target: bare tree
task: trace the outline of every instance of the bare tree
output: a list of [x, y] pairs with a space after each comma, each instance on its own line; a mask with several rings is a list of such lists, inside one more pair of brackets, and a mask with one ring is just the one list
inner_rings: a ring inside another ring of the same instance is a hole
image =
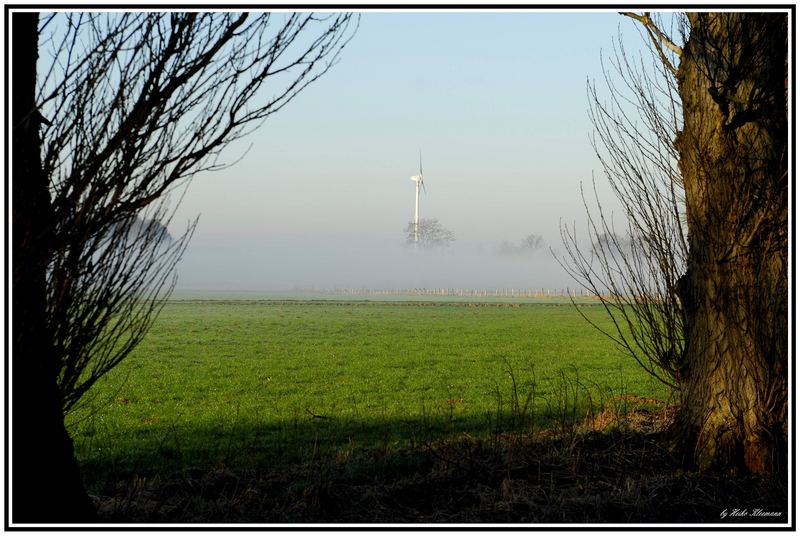
[[412, 245], [416, 245], [421, 248], [428, 249], [448, 247], [455, 240], [455, 236], [453, 232], [447, 229], [436, 219], [426, 219], [424, 218], [419, 220], [418, 226], [415, 234], [415, 226], [413, 221], [409, 222], [405, 230], [407, 244]]
[[517, 244], [506, 241], [501, 242], [497, 249], [497, 252], [502, 255], [522, 255], [537, 251], [545, 247], [546, 244], [542, 236], [535, 234], [528, 234]]
[[[600, 93], [594, 84], [589, 85], [590, 115], [594, 128], [593, 145], [606, 178], [622, 208], [624, 222], [621, 229], [600, 202], [595, 189], [589, 194], [582, 190], [587, 216], [588, 250], [582, 247], [576, 229], [562, 228], [562, 238], [566, 251], [565, 266], [577, 282], [599, 298], [613, 322], [614, 331], [604, 331], [652, 375], [672, 388], [679, 388], [679, 364], [683, 351], [683, 312], [676, 288], [684, 269], [687, 250], [683, 188], [673, 141], [681, 127], [681, 106], [674, 73], [662, 60], [662, 56], [675, 53], [651, 47], [649, 56], [628, 57], [620, 37], [609, 64], [604, 61], [606, 93]], [[680, 37], [685, 30], [685, 20], [678, 15], [673, 21], [673, 32]]]
[[[357, 25], [351, 14], [272, 13], [140, 13], [73, 13], [48, 15], [39, 22], [36, 14], [14, 14], [12, 28], [15, 40], [12, 70], [14, 77], [13, 166], [14, 282], [12, 373], [13, 521], [63, 521], [84, 518], [92, 513], [76, 474], [71, 442], [64, 428], [63, 410], [73, 407], [96, 381], [121, 361], [143, 337], [174, 283], [173, 269], [195, 227], [191, 221], [184, 235], [173, 241], [163, 241], [163, 229], [187, 180], [199, 171], [222, 169], [224, 147], [251, 132], [334, 65]], [[31, 52], [37, 52], [39, 72], [31, 64]]]
[[165, 209], [163, 202], [150, 205], [158, 211], [150, 220], [134, 215], [119, 221], [104, 234], [94, 234], [82, 246], [83, 257], [77, 259], [77, 271], [60, 266], [49, 274], [48, 321], [54, 337], [53, 344], [58, 355], [62, 356], [59, 382], [63, 411], [68, 412], [82, 400], [96, 381], [123, 360], [144, 337], [170, 293], [175, 282], [174, 269], [190, 238], [194, 225], [177, 240], [168, 239], [166, 227], [159, 221]]
[[133, 236], [142, 232], [147, 228], [152, 227], [150, 231], [153, 241], [160, 245], [172, 243], [174, 240], [166, 225], [161, 221], [157, 219], [147, 219], [139, 216], [135, 216], [128, 227], [127, 232], [129, 236]]
[[[624, 97], [612, 87], [612, 105], [604, 105], [593, 91], [595, 127], [608, 155], [602, 165], [623, 206], [635, 254], [619, 255], [620, 244], [596, 247], [586, 255], [579, 250], [575, 231], [564, 230], [574, 274], [595, 292], [610, 290], [624, 296], [603, 300], [617, 324], [617, 337], [632, 353], [641, 350], [654, 374], [680, 387], [681, 407], [672, 430], [672, 446], [697, 468], [761, 474], [776, 473], [787, 467], [788, 269], [788, 94], [788, 16], [784, 13], [737, 12], [733, 13], [691, 13], [680, 19], [676, 38], [665, 24], [647, 14], [626, 14], [640, 22], [650, 43], [656, 71], [664, 74], [662, 86], [643, 78], [634, 78], [633, 92], [647, 97], [639, 108], [647, 128], [639, 130], [634, 119], [611, 112]], [[590, 236], [613, 232], [613, 221], [602, 214], [589, 222]], [[656, 109], [663, 120], [652, 122], [648, 119]], [[658, 291], [640, 300], [650, 288]], [[668, 343], [657, 348], [653, 340]]]
[[544, 239], [542, 236], [535, 234], [527, 234], [521, 241], [521, 247], [528, 250], [535, 251], [543, 248], [546, 244]]

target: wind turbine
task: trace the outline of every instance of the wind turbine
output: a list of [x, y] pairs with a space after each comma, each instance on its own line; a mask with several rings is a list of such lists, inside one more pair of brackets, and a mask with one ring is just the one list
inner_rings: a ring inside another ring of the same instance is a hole
[[411, 177], [411, 180], [415, 182], [415, 205], [414, 228], [414, 241], [415, 245], [418, 245], [419, 237], [419, 210], [420, 186], [425, 191], [423, 176], [421, 150], [420, 148], [419, 157], [419, 174]]

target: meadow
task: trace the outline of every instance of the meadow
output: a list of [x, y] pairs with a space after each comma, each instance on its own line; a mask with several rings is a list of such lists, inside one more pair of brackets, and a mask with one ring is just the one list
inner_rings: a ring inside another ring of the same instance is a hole
[[[109, 492], [118, 480], [198, 469], [230, 468], [248, 470], [327, 457], [342, 459], [357, 453], [414, 447], [446, 437], [483, 437], [520, 432], [528, 434], [581, 421], [591, 414], [667, 400], [670, 393], [582, 318], [574, 306], [565, 303], [487, 302], [284, 300], [185, 300], [169, 301], [148, 335], [132, 354], [94, 387], [81, 407], [66, 418], [89, 488]], [[609, 324], [600, 306], [587, 304], [580, 309], [602, 327]]]

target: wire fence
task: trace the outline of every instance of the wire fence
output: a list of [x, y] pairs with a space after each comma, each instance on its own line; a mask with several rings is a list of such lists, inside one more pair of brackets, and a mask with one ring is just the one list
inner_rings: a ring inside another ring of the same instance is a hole
[[363, 288], [335, 288], [331, 289], [313, 288], [294, 289], [299, 292], [322, 295], [341, 296], [431, 296], [454, 297], [494, 298], [567, 298], [590, 297], [595, 296], [584, 288], [569, 288], [565, 287], [553, 289], [549, 288], [503, 288], [487, 289], [438, 287], [436, 288], [407, 288], [385, 289]]

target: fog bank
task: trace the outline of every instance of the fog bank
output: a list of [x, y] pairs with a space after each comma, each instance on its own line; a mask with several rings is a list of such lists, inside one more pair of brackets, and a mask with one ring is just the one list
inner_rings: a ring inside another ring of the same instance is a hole
[[352, 238], [342, 239], [257, 237], [252, 239], [194, 240], [189, 246], [178, 268], [178, 289], [207, 290], [269, 290], [357, 288], [383, 289], [437, 288], [493, 289], [500, 288], [558, 288], [575, 285], [556, 261], [548, 248], [516, 255], [503, 254], [499, 243], [457, 242], [447, 248], [435, 250], [419, 250], [400, 241]]

